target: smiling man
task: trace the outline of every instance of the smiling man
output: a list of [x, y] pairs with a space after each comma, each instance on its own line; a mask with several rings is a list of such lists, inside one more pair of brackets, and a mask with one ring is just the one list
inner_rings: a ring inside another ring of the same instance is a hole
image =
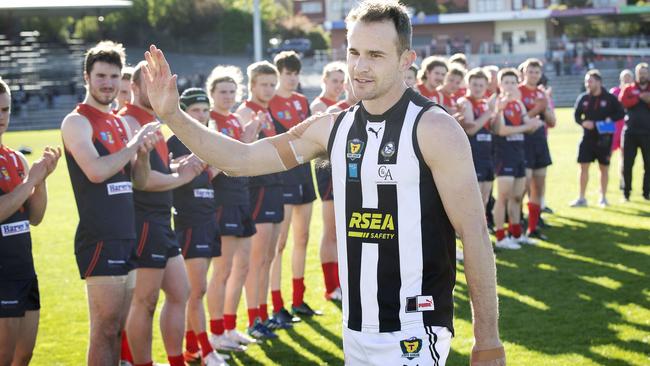
[[455, 231], [464, 243], [465, 269], [473, 311], [475, 343], [472, 354], [472, 365], [505, 365], [505, 354], [499, 338], [495, 266], [467, 137], [456, 121], [444, 111], [406, 86], [402, 77], [417, 56], [411, 48], [411, 24], [405, 8], [397, 3], [365, 1], [347, 16], [348, 46], [347, 64], [354, 94], [362, 103], [339, 113], [314, 116], [282, 134], [250, 144], [245, 144], [213, 134], [179, 109], [176, 82], [161, 51], [153, 45], [147, 55], [146, 78], [152, 106], [188, 147], [206, 161], [232, 175], [258, 175], [285, 170], [328, 153], [332, 168], [344, 331], [342, 342], [347, 365], [445, 364], [453, 331], [453, 290], [455, 283]]

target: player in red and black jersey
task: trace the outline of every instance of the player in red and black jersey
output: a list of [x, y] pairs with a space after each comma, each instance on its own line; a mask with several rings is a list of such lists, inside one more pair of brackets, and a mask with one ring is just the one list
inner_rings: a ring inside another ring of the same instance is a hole
[[[498, 193], [494, 209], [494, 215], [497, 244], [497, 248], [512, 249], [519, 249], [522, 233], [520, 222], [521, 212], [521, 202], [525, 188], [525, 165], [524, 134], [535, 130], [542, 126], [542, 122], [538, 119], [529, 117], [523, 104], [517, 97], [518, 73], [513, 69], [502, 69], [499, 73], [500, 88], [502, 92], [497, 101], [497, 112], [495, 117], [499, 119], [496, 125], [497, 135], [494, 142], [494, 155], [495, 171], [497, 178]], [[512, 238], [506, 237], [504, 228], [507, 209], [509, 221], [508, 230]]]
[[438, 89], [443, 83], [449, 68], [445, 59], [437, 56], [431, 56], [426, 58], [422, 61], [420, 73], [419, 77], [420, 81], [417, 86], [417, 91], [423, 96], [437, 103], [441, 104], [441, 99], [439, 95]]
[[321, 113], [331, 106], [337, 103], [344, 90], [345, 72], [346, 67], [344, 63], [340, 62], [333, 62], [326, 65], [323, 70], [322, 81], [322, 90], [320, 94], [310, 105], [310, 109], [313, 114]]
[[[249, 323], [248, 333], [256, 338], [273, 338], [277, 337], [270, 328], [278, 328], [278, 318], [283, 327], [288, 327], [292, 319], [290, 315], [285, 319], [274, 317], [273, 321], [268, 318], [267, 302], [271, 264], [275, 255], [281, 223], [284, 219], [283, 178], [281, 174], [275, 173], [250, 178], [250, 199], [253, 219], [256, 224], [257, 232], [252, 238], [249, 269], [245, 285], [246, 289]], [[268, 62], [264, 61], [249, 65], [247, 69], [249, 84], [249, 99], [243, 102], [237, 110], [241, 122], [246, 126], [258, 118], [260, 125], [258, 138], [268, 138], [276, 135], [276, 128], [269, 110], [269, 103], [274, 96], [278, 78], [278, 72], [275, 66]], [[236, 314], [223, 314], [224, 318], [228, 315], [232, 316], [233, 324]]]
[[[160, 290], [165, 291], [164, 309], [159, 320], [164, 327], [162, 334], [168, 359], [171, 366], [184, 365], [183, 350], [183, 341], [185, 321], [185, 311], [190, 288], [180, 245], [171, 226], [171, 212], [173, 201], [173, 190], [187, 184], [204, 171], [205, 165], [196, 156], [191, 155], [180, 161], [173, 172], [170, 165], [168, 148], [159, 130], [159, 139], [149, 157], [151, 171], [144, 186], [136, 188], [134, 192], [135, 219], [137, 238], [136, 254], [137, 278], [126, 328], [135, 364], [145, 364], [153, 361], [151, 355], [153, 311], [157, 305]], [[119, 112], [131, 129], [137, 131], [148, 123], [158, 122], [149, 102], [145, 84], [142, 79], [143, 60], [135, 68], [132, 80], [133, 101]], [[219, 358], [213, 352], [210, 358]]]
[[446, 75], [443, 84], [438, 88], [439, 96], [437, 103], [441, 105], [452, 115], [458, 111], [457, 104], [457, 100], [458, 96], [457, 93], [462, 83], [465, 76], [464, 70], [457, 68], [451, 68]]
[[528, 194], [528, 225], [527, 236], [539, 238], [545, 241], [546, 237], [537, 229], [545, 193], [546, 170], [552, 163], [547, 137], [547, 128], [555, 126], [556, 120], [551, 104], [550, 95], [547, 95], [546, 90], [538, 85], [542, 76], [543, 68], [542, 62], [536, 59], [528, 59], [523, 64], [523, 81], [519, 86], [520, 97], [527, 110], [527, 115], [532, 118], [539, 118], [545, 123], [544, 128], [525, 135], [526, 167]]
[[[333, 191], [331, 168], [324, 160], [316, 160], [315, 167], [316, 183], [322, 203], [322, 214], [323, 224], [320, 247], [320, 255], [325, 287], [325, 298], [340, 301], [341, 293], [338, 278], [338, 263], [336, 247], [336, 233], [334, 224]], [[323, 87], [322, 96], [330, 95], [330, 98], [318, 97], [311, 105], [311, 109], [314, 114], [322, 113], [340, 102], [338, 100], [346, 85], [346, 65], [339, 62], [327, 64], [323, 71]]]
[[[133, 188], [143, 188], [150, 173], [149, 154], [158, 139], [159, 123], [151, 123], [142, 128], [135, 134], [121, 119], [110, 113], [110, 108], [117, 95], [125, 56], [121, 45], [109, 41], [101, 42], [87, 52], [84, 62], [84, 77], [87, 87], [86, 98], [62, 122], [61, 129], [67, 165], [78, 211], [79, 221], [75, 237], [75, 254], [81, 278], [85, 280], [89, 305], [90, 327], [90, 337], [87, 364], [117, 364], [119, 360], [119, 337], [114, 337], [124, 328], [135, 280], [134, 265], [132, 255], [135, 245], [135, 234]], [[125, 350], [124, 358], [130, 357]]]
[[40, 298], [37, 278], [33, 261], [30, 225], [38, 225], [43, 219], [47, 203], [46, 179], [54, 170], [61, 155], [60, 149], [45, 147], [43, 155], [30, 167], [22, 154], [3, 144], [2, 137], [7, 130], [10, 122], [11, 106], [11, 98], [9, 86], [0, 78], [0, 300], [0, 339], [2, 343], [0, 350], [0, 365], [29, 365], [35, 344], [38, 327], [40, 310]]
[[[312, 316], [319, 313], [304, 302], [305, 285], [304, 280], [306, 254], [313, 204], [316, 197], [310, 163], [304, 163], [284, 173], [284, 185], [283, 190], [285, 216], [281, 226], [276, 253], [271, 269], [271, 292], [273, 301], [274, 313], [281, 312], [284, 307], [281, 291], [281, 277], [283, 252], [287, 241], [289, 229], [293, 227], [292, 277], [293, 293], [291, 310], [296, 315]], [[309, 104], [305, 96], [296, 92], [299, 82], [299, 75], [302, 65], [299, 57], [295, 51], [280, 52], [273, 60], [279, 72], [279, 83], [273, 98], [269, 103], [269, 109], [273, 117], [278, 133], [284, 133], [310, 116]]]

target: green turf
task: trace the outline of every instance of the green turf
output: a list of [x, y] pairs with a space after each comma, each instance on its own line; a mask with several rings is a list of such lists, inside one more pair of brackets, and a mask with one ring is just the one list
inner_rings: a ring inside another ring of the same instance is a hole
[[[579, 365], [650, 366], [650, 204], [640, 197], [641, 170], [638, 162], [634, 174], [634, 188], [631, 203], [621, 204], [618, 189], [618, 153], [613, 157], [612, 174], [609, 196], [612, 206], [606, 209], [595, 207], [571, 209], [566, 204], [577, 195], [576, 170], [576, 146], [580, 133], [568, 109], [559, 110], [559, 126], [549, 133], [554, 164], [549, 171], [547, 202], [556, 214], [544, 216], [553, 228], [546, 231], [550, 240], [537, 246], [497, 254], [501, 316], [501, 336], [507, 348], [510, 365]], [[74, 258], [72, 242], [77, 216], [65, 164], [63, 160], [58, 169], [48, 181], [50, 200], [44, 223], [33, 229], [34, 255], [40, 282], [42, 307], [40, 329], [32, 365], [84, 365], [88, 336], [87, 307], [83, 281], [79, 280]], [[280, 331], [279, 340], [250, 348], [246, 355], [236, 356], [234, 365], [275, 365], [342, 364], [340, 311], [338, 307], [322, 300], [323, 284], [318, 255], [320, 231], [320, 205], [316, 204], [309, 247], [306, 300], [312, 305], [322, 309], [327, 315], [298, 324], [293, 331]], [[448, 365], [467, 365], [472, 341], [467, 289], [461, 264], [456, 289], [456, 335]], [[12, 148], [24, 144], [35, 148], [30, 160], [40, 153], [45, 144], [61, 144], [58, 131], [7, 133], [3, 142]], [[597, 172], [594, 166], [588, 193], [590, 204], [597, 201]], [[291, 297], [289, 265], [286, 254], [283, 291], [285, 300]], [[156, 361], [165, 361], [160, 335], [156, 329], [154, 349]], [[240, 329], [246, 320], [243, 303], [239, 313]]]

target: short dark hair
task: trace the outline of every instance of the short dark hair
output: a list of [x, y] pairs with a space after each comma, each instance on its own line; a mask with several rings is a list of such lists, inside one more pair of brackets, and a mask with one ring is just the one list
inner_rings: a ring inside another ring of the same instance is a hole
[[453, 68], [449, 69], [448, 74], [455, 75], [461, 77], [461, 79], [465, 77], [465, 72], [463, 69], [456, 67], [451, 67]]
[[95, 62], [103, 62], [118, 66], [120, 70], [122, 69], [126, 59], [124, 47], [120, 44], [112, 41], [101, 41], [86, 52], [83, 67], [85, 73], [90, 74], [93, 68]]
[[484, 79], [489, 82], [489, 78], [488, 75], [484, 72], [482, 68], [474, 68], [467, 73], [467, 78], [468, 82], [472, 80], [473, 79]]
[[456, 63], [460, 64], [465, 68], [467, 68], [467, 64], [468, 66], [466, 55], [462, 53], [456, 53], [449, 58], [449, 63]]
[[7, 94], [11, 97], [11, 93], [9, 85], [0, 77], [0, 94]]
[[406, 8], [400, 3], [396, 1], [366, 0], [350, 11], [345, 20], [347, 29], [351, 24], [359, 21], [368, 23], [388, 21], [392, 21], [396, 29], [398, 37], [397, 44], [398, 55], [400, 55], [405, 51], [411, 49], [412, 30], [410, 18]]
[[595, 69], [591, 69], [585, 74], [589, 77], [587, 78], [593, 78], [598, 81], [601, 82], [602, 82], [602, 76], [599, 70]]
[[134, 68], [132, 67], [127, 66], [122, 69], [122, 80], [132, 81], [132, 75], [133, 77]]
[[280, 73], [285, 69], [289, 71], [296, 72], [300, 72], [302, 64], [301, 63], [300, 56], [294, 51], [282, 51], [274, 57], [274, 63], [276, 67]]
[[427, 78], [426, 74], [432, 70], [437, 67], [444, 67], [446, 71], [450, 70], [446, 61], [443, 57], [435, 56], [429, 56], [422, 61], [421, 66], [421, 70], [419, 79], [424, 82]]
[[499, 71], [498, 76], [498, 81], [502, 81], [504, 77], [509, 76], [514, 76], [518, 82], [519, 80], [519, 75], [517, 70], [513, 68], [504, 68]]

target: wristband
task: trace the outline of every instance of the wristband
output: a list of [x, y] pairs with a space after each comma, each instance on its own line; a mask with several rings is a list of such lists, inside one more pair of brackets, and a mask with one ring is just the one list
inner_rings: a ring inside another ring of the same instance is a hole
[[470, 364], [474, 364], [476, 362], [483, 362], [495, 360], [505, 358], [505, 351], [503, 346], [491, 349], [476, 351], [472, 352], [470, 360]]

